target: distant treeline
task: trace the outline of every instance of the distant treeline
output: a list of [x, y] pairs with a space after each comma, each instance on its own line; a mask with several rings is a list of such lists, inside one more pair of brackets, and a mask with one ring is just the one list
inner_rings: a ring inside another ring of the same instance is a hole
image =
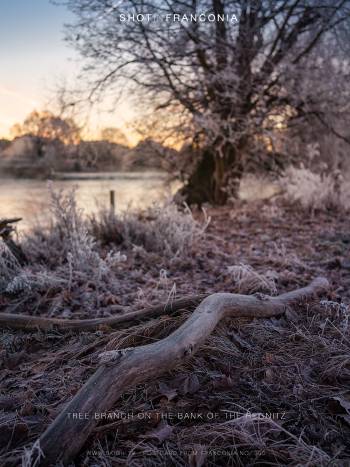
[[131, 148], [125, 145], [103, 140], [97, 141], [81, 141], [75, 144], [69, 143], [64, 143], [59, 139], [53, 139], [31, 135], [24, 135], [11, 140], [0, 140], [0, 173], [21, 177], [45, 177], [56, 172], [93, 171], [130, 171], [153, 170], [167, 170], [169, 162], [176, 158], [177, 152], [150, 139], [139, 142], [135, 147]]

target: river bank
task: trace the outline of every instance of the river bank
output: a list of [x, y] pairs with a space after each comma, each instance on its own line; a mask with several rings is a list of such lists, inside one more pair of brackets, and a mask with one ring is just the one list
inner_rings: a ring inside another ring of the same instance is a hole
[[[115, 218], [106, 213], [89, 221], [88, 229], [96, 244], [82, 241], [84, 233], [78, 229], [71, 238], [66, 230], [34, 233], [21, 240], [32, 266], [17, 273], [28, 285], [1, 296], [0, 311], [66, 319], [107, 318], [195, 294], [222, 292], [275, 295], [304, 286], [317, 276], [324, 276], [331, 282], [331, 291], [305, 305], [302, 301], [284, 315], [262, 320], [236, 319], [223, 321], [194, 356], [162, 376], [131, 389], [104, 415], [100, 413], [99, 425], [76, 460], [76, 465], [127, 463], [134, 465], [208, 465], [263, 463], [274, 465], [328, 465], [332, 462], [337, 465], [350, 456], [348, 411], [350, 372], [349, 323], [350, 283], [348, 217], [340, 212], [318, 212], [314, 214], [278, 201], [239, 202], [228, 208], [208, 209], [206, 213], [179, 212], [174, 207]], [[174, 315], [168, 314], [121, 329], [102, 327], [98, 331], [81, 333], [4, 331], [1, 338], [3, 372], [0, 381], [2, 407], [4, 411], [1, 463], [5, 465], [16, 455], [16, 450], [31, 445], [96, 369], [96, 362], [101, 352], [155, 342], [175, 330], [190, 315], [188, 308]], [[73, 209], [65, 209], [66, 214], [77, 221]]]

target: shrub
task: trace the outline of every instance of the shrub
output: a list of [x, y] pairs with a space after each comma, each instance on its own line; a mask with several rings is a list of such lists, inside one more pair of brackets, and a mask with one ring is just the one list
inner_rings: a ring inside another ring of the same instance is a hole
[[[120, 283], [116, 275], [116, 268], [127, 258], [118, 251], [102, 251], [91, 234], [88, 230], [88, 224], [83, 215], [82, 210], [78, 209], [74, 189], [68, 192], [56, 191], [50, 187], [51, 201], [51, 216], [48, 226], [38, 226], [23, 239], [23, 246], [31, 266], [17, 271], [8, 290], [12, 293], [18, 294], [25, 290], [38, 290], [47, 291], [46, 296], [52, 296], [47, 299], [50, 315], [55, 315], [69, 309], [74, 305], [77, 310], [77, 303], [88, 315], [99, 313], [99, 303], [104, 294], [121, 294]], [[26, 300], [30, 300], [32, 294], [26, 293]]]
[[168, 203], [163, 206], [154, 205], [143, 212], [125, 212], [121, 218], [123, 229], [122, 233], [126, 241], [134, 245], [140, 246], [149, 252], [162, 252], [165, 256], [172, 257], [181, 256], [188, 252], [193, 243], [201, 237], [209, 224], [210, 219], [206, 219], [203, 224], [195, 220], [190, 209], [186, 206], [183, 212], [173, 203]]
[[[129, 271], [131, 276], [138, 275], [139, 271], [132, 271], [132, 264], [121, 265], [127, 258], [114, 248], [108, 251], [100, 244], [119, 243], [122, 238], [124, 250], [138, 250], [143, 254], [161, 255], [166, 259], [171, 259], [179, 255], [186, 255], [193, 243], [201, 237], [209, 221], [201, 222], [196, 221], [187, 206], [183, 212], [170, 202], [163, 207], [155, 206], [144, 211], [129, 211], [117, 216], [113, 213], [105, 211], [87, 219], [77, 205], [74, 190], [68, 192], [56, 191], [51, 188], [51, 217], [47, 226], [38, 226], [25, 236], [22, 243], [23, 249], [29, 260], [30, 266], [23, 268], [6, 252], [7, 256], [2, 258], [2, 267], [6, 267], [6, 282], [3, 286], [8, 293], [18, 295], [25, 291], [25, 295], [20, 297], [21, 303], [35, 301], [37, 308], [44, 309], [49, 316], [76, 312], [85, 316], [94, 316], [109, 312], [109, 306], [121, 306], [127, 303], [131, 295], [134, 301], [137, 291], [122, 271]], [[150, 300], [160, 291], [152, 290]]]
[[313, 210], [338, 209], [348, 210], [350, 207], [350, 182], [344, 180], [339, 172], [334, 172], [327, 174], [321, 174], [313, 172], [310, 169], [291, 167], [286, 170], [285, 175], [279, 180], [285, 191], [285, 197], [288, 201], [300, 203], [303, 208]]
[[211, 219], [206, 218], [202, 223], [194, 219], [191, 210], [186, 206], [184, 210], [180, 210], [174, 202], [169, 202], [164, 205], [154, 205], [143, 211], [125, 211], [121, 214], [117, 215], [106, 210], [101, 211], [98, 215], [91, 216], [90, 221], [90, 228], [93, 235], [103, 243], [114, 243], [119, 244], [123, 241], [126, 246], [134, 246], [143, 248], [147, 252], [158, 253], [168, 258], [173, 258], [179, 256], [185, 255], [189, 250], [195, 241], [201, 238]]
[[118, 216], [112, 211], [107, 209], [101, 209], [97, 214], [93, 213], [93, 214], [89, 216], [90, 226], [89, 224], [89, 229], [93, 237], [99, 241], [103, 245], [113, 244], [118, 245], [122, 243], [124, 239], [122, 234], [123, 228], [122, 223]]
[[118, 252], [109, 252], [103, 260], [97, 250], [95, 239], [88, 230], [88, 226], [83, 216], [83, 211], [77, 207], [75, 189], [69, 191], [65, 193], [63, 190], [55, 191], [50, 185], [51, 205], [51, 218], [49, 226], [34, 230], [27, 240], [26, 245], [26, 249], [33, 260], [43, 258], [46, 262], [54, 266], [68, 264], [70, 276], [75, 272], [83, 273], [89, 275], [90, 279], [101, 280], [108, 272], [110, 267], [126, 258]]
[[21, 267], [17, 260], [4, 241], [0, 237], [0, 292], [5, 291], [9, 283], [20, 273]]
[[66, 283], [65, 278], [60, 278], [40, 267], [36, 268], [22, 267], [5, 243], [5, 242], [0, 239], [0, 293], [12, 294], [16, 295], [25, 292], [29, 292], [33, 290], [47, 290], [53, 286], [60, 286]]

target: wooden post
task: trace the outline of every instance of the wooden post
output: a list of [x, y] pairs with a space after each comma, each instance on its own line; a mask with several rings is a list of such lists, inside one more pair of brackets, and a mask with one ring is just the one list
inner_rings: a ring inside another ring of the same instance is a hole
[[114, 190], [110, 190], [110, 209], [113, 214], [115, 211], [115, 192]]

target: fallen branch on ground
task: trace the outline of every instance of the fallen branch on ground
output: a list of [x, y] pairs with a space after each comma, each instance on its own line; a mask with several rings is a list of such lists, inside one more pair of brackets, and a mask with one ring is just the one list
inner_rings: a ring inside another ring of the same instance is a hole
[[[135, 386], [174, 368], [195, 353], [223, 318], [247, 317], [252, 318], [265, 318], [279, 315], [285, 312], [287, 307], [326, 291], [330, 285], [325, 278], [317, 278], [308, 286], [276, 297], [258, 296], [249, 296], [226, 293], [216, 293], [204, 299], [189, 318], [174, 332], [167, 337], [155, 343], [134, 348], [112, 351], [101, 354], [102, 364], [37, 441], [29, 454], [35, 465], [53, 465], [57, 462], [69, 463], [79, 452], [99, 422], [95, 414], [109, 411], [125, 391]], [[80, 419], [72, 416], [77, 413], [82, 414]]]
[[10, 224], [16, 223], [22, 220], [23, 219], [18, 217], [16, 218], [10, 218], [0, 219], [0, 236], [2, 233], [2, 229], [7, 228], [9, 225]]
[[60, 331], [94, 331], [105, 326], [113, 328], [140, 321], [147, 319], [158, 317], [164, 314], [188, 308], [192, 308], [199, 304], [209, 294], [201, 294], [182, 298], [177, 300], [171, 300], [165, 304], [153, 306], [132, 312], [106, 318], [100, 318], [81, 320], [74, 320], [50, 318], [25, 315], [20, 315], [5, 313], [0, 313], [0, 328], [6, 328], [29, 331], [42, 330], [49, 330], [56, 329]]
[[17, 260], [21, 266], [25, 265], [28, 261], [27, 258], [22, 249], [21, 246], [15, 243], [12, 238], [12, 234], [15, 232], [15, 228], [11, 224], [16, 223], [22, 220], [22, 218], [8, 218], [6, 219], [0, 219], [0, 236]]

